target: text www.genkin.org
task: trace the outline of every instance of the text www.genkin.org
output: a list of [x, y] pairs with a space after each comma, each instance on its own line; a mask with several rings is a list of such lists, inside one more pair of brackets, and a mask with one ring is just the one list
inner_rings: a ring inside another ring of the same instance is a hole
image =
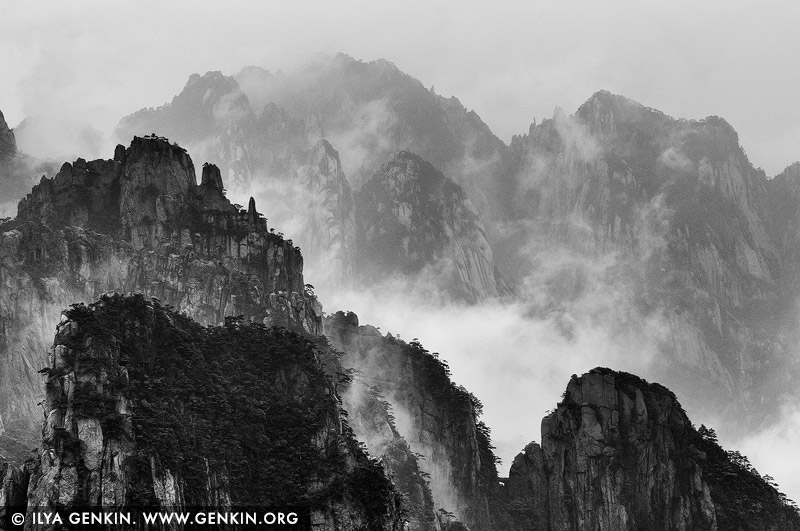
[[68, 524], [78, 529], [82, 526], [98, 526], [139, 527], [141, 523], [147, 526], [190, 526], [197, 529], [207, 526], [229, 526], [262, 528], [262, 526], [277, 527], [289, 530], [307, 529], [304, 511], [282, 510], [229, 510], [165, 511], [161, 510], [151, 511], [141, 510], [133, 511], [92, 509], [94, 510], [50, 511], [44, 510], [25, 512], [16, 512], [11, 515], [11, 524], [18, 527], [27, 524], [50, 526]]

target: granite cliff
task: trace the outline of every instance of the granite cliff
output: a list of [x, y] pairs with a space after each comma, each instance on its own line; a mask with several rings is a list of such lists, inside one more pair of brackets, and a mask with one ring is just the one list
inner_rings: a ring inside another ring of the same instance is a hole
[[534, 288], [539, 312], [584, 312], [593, 293], [613, 293], [620, 297], [611, 327], [645, 330], [644, 322], [655, 323], [653, 348], [665, 362], [657, 374], [676, 388], [692, 407], [708, 407], [738, 418], [744, 408], [746, 417], [756, 423], [772, 413], [758, 408], [791, 391], [788, 377], [797, 367], [788, 352], [799, 284], [795, 283], [792, 263], [791, 171], [771, 181], [749, 162], [732, 127], [718, 116], [699, 120], [677, 120], [620, 96], [598, 91], [570, 117], [557, 108], [553, 118], [531, 126], [527, 135], [513, 138], [497, 180], [506, 205], [505, 235], [492, 241], [499, 266], [510, 283]]
[[717, 444], [714, 432], [703, 426], [698, 430], [692, 425], [673, 393], [658, 384], [650, 384], [635, 376], [606, 369], [595, 369], [580, 377], [574, 376], [569, 383], [562, 401], [542, 422], [541, 446], [532, 442], [514, 461], [504, 488], [513, 529], [622, 531], [636, 529], [693, 530], [789, 530], [800, 529], [800, 514], [737, 452], [726, 452]]
[[325, 140], [319, 140], [313, 147], [305, 152], [295, 169], [293, 185], [282, 190], [276, 190], [273, 195], [281, 197], [285, 209], [292, 209], [292, 213], [277, 214], [278, 218], [290, 218], [299, 222], [292, 223], [293, 231], [301, 240], [316, 282], [333, 287], [352, 287], [357, 281], [356, 272], [358, 265], [357, 251], [356, 212], [353, 193], [343, 172], [337, 151]]
[[17, 146], [14, 132], [11, 130], [6, 122], [2, 112], [0, 112], [0, 159], [5, 159], [16, 154], [17, 150]]
[[399, 152], [365, 183], [356, 196], [358, 256], [359, 277], [368, 282], [376, 282], [394, 274], [403, 276], [423, 286], [430, 283], [441, 291], [457, 299], [476, 302], [508, 293], [495, 267], [491, 247], [487, 241], [483, 222], [469, 199], [460, 187], [418, 156], [407, 152]]
[[[309, 275], [315, 283], [336, 287], [353, 287], [362, 279], [352, 276], [356, 265], [353, 260], [361, 243], [354, 232], [351, 184], [359, 189], [399, 151], [415, 152], [462, 186], [482, 210], [498, 208], [491, 180], [486, 178], [505, 147], [473, 111], [467, 111], [456, 98], [442, 98], [385, 60], [363, 63], [341, 53], [330, 59], [313, 62], [289, 74], [269, 72], [257, 67], [247, 67], [234, 77], [215, 72], [191, 76], [183, 90], [170, 103], [155, 109], [145, 109], [121, 119], [116, 134], [119, 139], [156, 132], [179, 142], [199, 156], [218, 165], [234, 198], [253, 196], [269, 210], [273, 222], [290, 229], [312, 264], [332, 262], [339, 269], [321, 268]], [[487, 278], [466, 290], [480, 294], [494, 291], [492, 264]], [[326, 139], [327, 170], [320, 172], [320, 139]], [[472, 246], [485, 246], [485, 235], [480, 237]], [[309, 179], [309, 170], [321, 177]]]
[[362, 442], [370, 455], [378, 459], [381, 465], [391, 479], [400, 498], [403, 517], [407, 524], [409, 531], [435, 531], [445, 529], [455, 520], [436, 510], [430, 484], [430, 474], [424, 471], [423, 461], [427, 457], [412, 450], [408, 441], [399, 431], [391, 403], [381, 394], [379, 388], [360, 377], [356, 369], [349, 385], [340, 388], [343, 408], [347, 413], [347, 421], [357, 439]]
[[[247, 505], [273, 506], [302, 505], [309, 507], [313, 528], [333, 530], [401, 530], [400, 505], [391, 482], [379, 464], [364, 453], [340, 411], [340, 401], [335, 392], [341, 372], [336, 355], [330, 349], [289, 330], [229, 317], [223, 326], [206, 327], [143, 295], [124, 296], [111, 292], [92, 305], [75, 304], [62, 315], [44, 372], [46, 376], [45, 419], [40, 453], [20, 468], [4, 467], [6, 502], [10, 507], [27, 484], [27, 511], [66, 510], [77, 507], [129, 508], [146, 507], [179, 510], [189, 507], [223, 508]], [[26, 529], [47, 529], [35, 523]]]
[[[337, 312], [326, 320], [326, 332], [334, 347], [343, 352], [342, 365], [355, 369], [355, 380], [370, 389], [388, 403], [393, 418], [394, 430], [374, 421], [353, 423], [356, 434], [377, 455], [382, 455], [384, 463], [393, 459], [387, 448], [408, 443], [417, 463], [403, 470], [389, 465], [398, 475], [397, 482], [407, 485], [405, 492], [409, 511], [419, 514], [420, 529], [429, 529], [432, 521], [445, 528], [458, 522], [474, 530], [494, 529], [496, 525], [496, 501], [498, 494], [496, 459], [492, 451], [489, 429], [479, 420], [482, 406], [478, 400], [464, 388], [453, 383], [446, 362], [426, 350], [416, 341], [406, 343], [388, 334], [384, 336], [371, 325], [359, 326], [358, 317], [352, 313]], [[364, 392], [344, 394], [351, 412], [356, 411], [364, 418]], [[416, 469], [423, 471], [430, 488], [432, 504], [424, 496], [415, 495], [419, 482]]]
[[[163, 303], [181, 314], [180, 323], [220, 324], [233, 316], [255, 324], [284, 326], [316, 338], [323, 332], [321, 307], [303, 277], [303, 257], [291, 241], [271, 231], [251, 200], [246, 211], [226, 199], [220, 171], [207, 163], [198, 186], [190, 156], [181, 148], [160, 137], [135, 137], [129, 148], [117, 147], [114, 159], [65, 163], [54, 179], [45, 178], [20, 202], [18, 218], [3, 223], [2, 255], [4, 340], [2, 374], [2, 452], [7, 460], [3, 496], [7, 506], [18, 505], [21, 494], [29, 490], [31, 503], [48, 507], [94, 503], [117, 504], [129, 498], [128, 475], [118, 479], [111, 470], [125, 459], [102, 463], [105, 441], [94, 428], [99, 421], [101, 433], [117, 433], [117, 416], [126, 416], [125, 404], [114, 410], [122, 399], [113, 393], [128, 369], [112, 367], [99, 372], [91, 360], [81, 378], [95, 383], [100, 394], [92, 394], [79, 403], [95, 416], [88, 436], [83, 422], [70, 427], [77, 406], [63, 403], [74, 390], [61, 377], [70, 372], [72, 340], [59, 331], [50, 359], [43, 355], [50, 329], [62, 320], [84, 314], [81, 306], [66, 315], [58, 308], [94, 299], [105, 291], [134, 292], [154, 298], [154, 308], [135, 297], [131, 319], [144, 312], [149, 315]], [[405, 518], [413, 529], [458, 529], [460, 519], [485, 530], [491, 521], [490, 500], [496, 490], [496, 470], [486, 428], [477, 421], [480, 405], [467, 391], [452, 385], [445, 366], [417, 344], [408, 345], [379, 337], [382, 347], [401, 352], [416, 366], [417, 377], [412, 382], [414, 395], [396, 402], [401, 421], [395, 419], [393, 404], [397, 388], [365, 380], [335, 382], [339, 389], [348, 389], [345, 400], [355, 432], [378, 457], [402, 498]], [[329, 143], [320, 141], [303, 171], [307, 186], [324, 186], [342, 170]], [[431, 179], [413, 193], [426, 199], [428, 192], [440, 193], [430, 201], [441, 218], [437, 202], [458, 201], [468, 203], [460, 189], [429, 168]], [[158, 494], [179, 497], [192, 487], [174, 487], [182, 481], [161, 471], [139, 479], [153, 484]], [[108, 311], [126, 321], [128, 315], [106, 307], [128, 306], [128, 299], [107, 294], [89, 313]], [[348, 344], [343, 366], [359, 367], [363, 344]], [[109, 442], [108, 455], [131, 450], [130, 434]], [[30, 454], [30, 447], [40, 446], [36, 433], [41, 416], [39, 404], [45, 407], [44, 450]], [[209, 492], [190, 503], [221, 503], [231, 495]], [[173, 432], [181, 423], [174, 418], [143, 430]], [[169, 456], [174, 449], [161, 445], [153, 455]], [[213, 486], [218, 480], [207, 469], [204, 481]], [[434, 425], [439, 421], [461, 425], [454, 429]], [[67, 429], [74, 444], [61, 447]], [[204, 388], [209, 382], [195, 381], [186, 387]], [[399, 366], [385, 376], [397, 379]], [[468, 221], [475, 223], [474, 210], [468, 209]], [[122, 367], [128, 366], [127, 355], [120, 354]], [[168, 419], [171, 413], [162, 411], [156, 417]], [[63, 465], [50, 465], [63, 457]], [[140, 342], [150, 341], [147, 331]]]
[[225, 76], [218, 72], [210, 72], [202, 76], [192, 75], [182, 91], [168, 104], [157, 109], [144, 109], [121, 120], [116, 133], [121, 139], [154, 131], [177, 141], [194, 153], [218, 166], [231, 196], [236, 199], [253, 196], [269, 211], [272, 222], [286, 229], [303, 249], [312, 264], [327, 264], [312, 275], [316, 283], [350, 287], [353, 282], [355, 243], [353, 195], [341, 165], [338, 152], [326, 141], [312, 131], [307, 131], [305, 123], [292, 117], [282, 108], [272, 103], [257, 110], [250, 102], [233, 77]]
[[45, 174], [53, 175], [58, 168], [50, 161], [40, 160], [25, 153], [20, 150], [15, 132], [9, 128], [1, 111], [0, 114], [0, 219], [10, 217], [16, 213], [17, 202], [29, 192], [31, 186], [35, 184], [36, 176]]
[[204, 165], [201, 185], [196, 184], [194, 165], [185, 150], [159, 137], [135, 138], [128, 149], [118, 145], [113, 160], [78, 161], [64, 165], [53, 179], [44, 178], [19, 205], [19, 216], [0, 226], [0, 289], [2, 336], [0, 343], [0, 413], [4, 441], [34, 441], [42, 413], [36, 404], [43, 398], [38, 371], [43, 365], [53, 328], [60, 318], [61, 309], [79, 301], [91, 301], [105, 291], [140, 292], [158, 298], [203, 324], [220, 324], [226, 316], [242, 315], [255, 322], [285, 326], [317, 335], [322, 332], [322, 307], [303, 281], [303, 256], [292, 242], [268, 230], [266, 220], [257, 212], [252, 199], [247, 210], [241, 210], [225, 198], [218, 169], [212, 165]]

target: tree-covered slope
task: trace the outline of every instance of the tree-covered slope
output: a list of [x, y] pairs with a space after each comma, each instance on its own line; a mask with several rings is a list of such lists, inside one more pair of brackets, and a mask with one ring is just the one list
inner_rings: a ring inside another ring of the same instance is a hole
[[399, 498], [381, 466], [365, 454], [340, 412], [340, 402], [335, 392], [340, 372], [337, 357], [326, 347], [284, 328], [271, 328], [229, 317], [223, 326], [204, 327], [143, 295], [124, 296], [109, 293], [92, 305], [76, 305], [64, 313], [45, 373], [47, 377], [43, 450], [30, 479], [28, 506], [62, 508], [78, 506], [131, 507], [202, 507], [302, 505], [311, 507], [312, 521], [336, 529], [395, 529], [400, 525]]

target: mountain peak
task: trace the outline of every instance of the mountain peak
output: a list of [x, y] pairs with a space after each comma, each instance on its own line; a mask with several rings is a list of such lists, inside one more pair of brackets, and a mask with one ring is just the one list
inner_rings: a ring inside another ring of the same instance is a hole
[[457, 189], [463, 196], [463, 191], [456, 184], [446, 177], [430, 163], [415, 153], [404, 150], [396, 153], [383, 167], [376, 175], [383, 175], [385, 180], [389, 175], [394, 176], [395, 186], [401, 183], [408, 183], [417, 182], [425, 189], [429, 189], [438, 188], [447, 184]]
[[223, 184], [219, 168], [216, 165], [204, 162], [202, 175], [201, 186], [207, 186], [222, 192], [223, 190]]
[[703, 427], [695, 429], [673, 393], [664, 387], [628, 373], [598, 367], [581, 376], [573, 375], [559, 404], [542, 422], [541, 445], [531, 444], [515, 459], [506, 485], [512, 502], [527, 502], [530, 514], [550, 522], [549, 528], [622, 529], [734, 529], [737, 523], [746, 520], [753, 523], [782, 522], [776, 529], [795, 529], [800, 517], [781, 501], [779, 493], [754, 471], [738, 452], [725, 452], [717, 443], [713, 431]]
[[161, 153], [167, 154], [172, 157], [177, 157], [179, 158], [188, 157], [187, 151], [176, 143], [172, 143], [165, 137], [152, 134], [140, 137], [134, 136], [128, 149], [127, 152], [132, 154]]
[[198, 84], [208, 84], [218, 82], [224, 82], [228, 79], [233, 79], [223, 75], [221, 71], [209, 71], [202, 75], [195, 73], [191, 74], [184, 87], [184, 90]]
[[323, 138], [318, 140], [315, 144], [313, 150], [318, 153], [323, 153], [327, 156], [334, 158], [338, 161], [339, 159], [339, 155], [337, 151], [331, 144], [328, 140]]
[[420, 164], [425, 163], [424, 159], [415, 153], [410, 151], [405, 150], [401, 150], [396, 153], [391, 159], [393, 161], [405, 161], [414, 162]]
[[603, 89], [594, 93], [581, 107], [582, 109], [584, 106], [593, 107], [611, 107], [620, 108], [624, 107], [637, 108], [644, 108], [644, 106], [638, 102], [624, 96], [612, 93], [607, 90]]
[[0, 158], [11, 156], [15, 154], [17, 150], [17, 147], [14, 133], [8, 126], [1, 111], [0, 112]]
[[800, 178], [800, 161], [796, 161], [790, 165], [781, 173], [787, 175], [794, 179]]
[[590, 132], [603, 136], [615, 134], [619, 125], [625, 123], [637, 123], [642, 121], [649, 112], [661, 117], [663, 113], [650, 109], [631, 99], [619, 95], [613, 94], [606, 90], [602, 90], [595, 93], [583, 104], [579, 107], [575, 114], [576, 118], [589, 127]]
[[431, 282], [440, 287], [441, 291], [457, 299], [473, 302], [500, 295], [491, 248], [486, 240], [483, 222], [461, 187], [445, 176], [431, 164], [412, 152], [400, 150], [366, 182], [357, 195], [356, 202], [359, 238], [364, 243], [359, 250], [364, 276], [369, 281], [386, 278], [386, 273], [417, 274], [433, 263]]
[[175, 138], [184, 143], [195, 142], [213, 131], [227, 130], [231, 125], [241, 123], [248, 119], [254, 119], [250, 102], [234, 77], [224, 75], [218, 71], [212, 71], [202, 75], [192, 74], [181, 92], [173, 98], [171, 102], [157, 109], [149, 108], [140, 110], [122, 119], [115, 132], [115, 136], [120, 140], [152, 133]]

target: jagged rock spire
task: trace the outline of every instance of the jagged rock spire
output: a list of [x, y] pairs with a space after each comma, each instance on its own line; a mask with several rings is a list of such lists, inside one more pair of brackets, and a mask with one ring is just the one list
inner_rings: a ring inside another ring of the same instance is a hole
[[258, 217], [258, 213], [256, 210], [256, 206], [254, 198], [251, 196], [249, 200], [248, 209], [248, 222], [251, 224], [255, 224]]
[[0, 158], [14, 155], [17, 150], [16, 140], [13, 131], [8, 126], [1, 111], [0, 113]]
[[208, 186], [220, 191], [221, 193], [223, 190], [223, 184], [219, 168], [215, 165], [210, 163], [204, 163], [203, 168], [201, 183], [202, 186]]

